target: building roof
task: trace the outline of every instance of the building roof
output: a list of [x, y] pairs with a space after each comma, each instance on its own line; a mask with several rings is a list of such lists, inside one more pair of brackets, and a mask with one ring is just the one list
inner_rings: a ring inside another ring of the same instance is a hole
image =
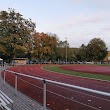
[[13, 58], [13, 60], [27, 60], [27, 58]]

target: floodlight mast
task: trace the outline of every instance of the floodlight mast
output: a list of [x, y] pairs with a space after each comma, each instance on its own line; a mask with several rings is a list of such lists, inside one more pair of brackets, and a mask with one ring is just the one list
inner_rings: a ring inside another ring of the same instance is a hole
[[66, 41], [66, 65], [67, 63], [67, 37], [65, 37]]

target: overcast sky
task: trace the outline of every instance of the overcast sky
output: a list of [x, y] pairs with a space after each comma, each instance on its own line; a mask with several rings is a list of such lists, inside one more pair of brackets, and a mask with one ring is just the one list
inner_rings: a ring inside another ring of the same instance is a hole
[[23, 17], [27, 19], [31, 18], [34, 23], [35, 21], [36, 25], [36, 31], [41, 32], [48, 32], [55, 33], [60, 39], [60, 40], [64, 41], [66, 37], [71, 47], [80, 47], [82, 43], [83, 44], [88, 44], [90, 40], [96, 37], [98, 38], [100, 37], [107, 45], [110, 51], [110, 16], [110, 0], [0, 0], [0, 11], [3, 10], [8, 10], [8, 8], [14, 8], [16, 12], [18, 12], [23, 15]]

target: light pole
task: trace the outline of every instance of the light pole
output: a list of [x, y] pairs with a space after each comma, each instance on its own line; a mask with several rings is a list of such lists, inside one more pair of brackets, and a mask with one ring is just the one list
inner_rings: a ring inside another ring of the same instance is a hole
[[66, 65], [67, 63], [67, 38], [65, 36], [66, 42]]

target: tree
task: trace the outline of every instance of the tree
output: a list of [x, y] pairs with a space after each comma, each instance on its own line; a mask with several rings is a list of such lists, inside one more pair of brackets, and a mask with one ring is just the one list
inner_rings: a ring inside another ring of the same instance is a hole
[[105, 57], [107, 54], [107, 48], [105, 42], [99, 38], [95, 38], [93, 39], [88, 43], [87, 48], [87, 57], [90, 59], [88, 60], [95, 61], [102, 61]]
[[71, 62], [78, 60], [77, 59], [76, 55], [77, 55], [78, 48], [68, 48], [68, 61]]
[[29, 50], [32, 50], [33, 41], [33, 37], [32, 37], [35, 31], [35, 23], [32, 22], [30, 18], [29, 20], [23, 18], [21, 14], [20, 13], [16, 13], [14, 9], [10, 9], [9, 7], [8, 11], [1, 11], [0, 14], [0, 49], [1, 47], [0, 53], [3, 55], [7, 56], [7, 59], [8, 57], [10, 61], [14, 58], [12, 57], [16, 57], [16, 55], [23, 52], [27, 52], [27, 53], [31, 51]]
[[[58, 42], [57, 51], [57, 55], [56, 53], [57, 59], [58, 59], [62, 61], [66, 61], [66, 48], [67, 48], [67, 57], [68, 59], [68, 55], [69, 43], [66, 41], [68, 40], [64, 41], [60, 41]], [[67, 46], [67, 47], [66, 47], [66, 46]]]
[[35, 33], [34, 38], [34, 53], [33, 53], [35, 58], [39, 59], [40, 60], [44, 60], [49, 61], [47, 60], [52, 60], [52, 59], [55, 55], [55, 53], [57, 45], [57, 39], [56, 35], [51, 34], [39, 33]]
[[77, 56], [77, 60], [80, 61], [87, 61], [87, 48], [83, 43], [78, 50]]

